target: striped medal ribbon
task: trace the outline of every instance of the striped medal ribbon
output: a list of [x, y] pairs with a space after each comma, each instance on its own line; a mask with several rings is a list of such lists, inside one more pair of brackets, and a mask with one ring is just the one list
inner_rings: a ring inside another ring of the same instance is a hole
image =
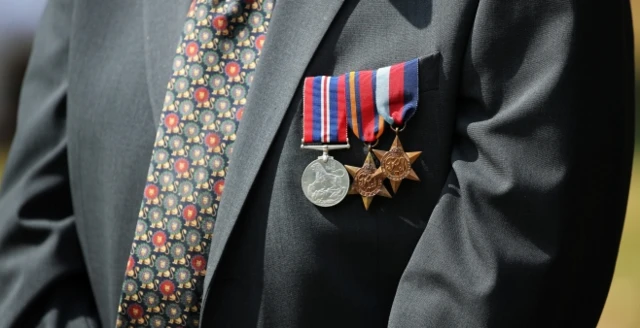
[[420, 155], [422, 151], [410, 152], [405, 152], [398, 136], [399, 132], [404, 130], [407, 123], [417, 111], [419, 90], [418, 83], [418, 58], [376, 70], [376, 107], [379, 114], [391, 127], [396, 134], [393, 144], [388, 151], [372, 150], [380, 162], [380, 168], [386, 178], [390, 181], [394, 195], [398, 190], [403, 179], [421, 181], [411, 166]]
[[372, 148], [377, 144], [378, 138], [384, 133], [384, 118], [376, 111], [378, 77], [375, 70], [349, 72], [339, 78], [345, 79], [345, 94], [348, 120], [348, 124], [355, 136], [365, 143], [368, 149], [366, 158], [362, 167], [346, 166], [347, 170], [352, 177], [353, 181], [349, 194], [355, 194], [361, 196], [365, 209], [368, 210], [375, 196], [392, 197], [384, 185], [385, 176], [381, 170], [377, 168], [371, 152]]
[[301, 182], [303, 192], [309, 201], [320, 207], [328, 207], [336, 205], [344, 199], [349, 190], [349, 176], [344, 166], [327, 153], [331, 150], [344, 149], [349, 149], [349, 143], [347, 135], [345, 81], [343, 77], [318, 76], [305, 78], [303, 89], [303, 135], [301, 148], [322, 151], [322, 155], [308, 165], [303, 172]]

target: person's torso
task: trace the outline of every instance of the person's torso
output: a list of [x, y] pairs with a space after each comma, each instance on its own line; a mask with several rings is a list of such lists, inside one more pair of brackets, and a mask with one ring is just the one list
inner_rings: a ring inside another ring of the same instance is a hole
[[[301, 87], [297, 89], [251, 188], [209, 288], [202, 326], [256, 326], [279, 327], [336, 326], [385, 326], [397, 284], [446, 182], [452, 157], [451, 146], [455, 134], [454, 115], [460, 63], [464, 57], [475, 5], [465, 1], [454, 4], [448, 1], [346, 1], [341, 6], [305, 70], [304, 76], [335, 75], [358, 70], [373, 69], [421, 57], [418, 110], [400, 136], [406, 151], [422, 151], [422, 155], [412, 166], [422, 181], [405, 181], [392, 199], [376, 197], [367, 212], [359, 195], [350, 195], [339, 205], [329, 208], [317, 208], [303, 196], [299, 179], [305, 166], [319, 156], [318, 152], [300, 149], [301, 131]], [[72, 24], [67, 105], [69, 165], [77, 227], [101, 318], [105, 326], [113, 326], [125, 267], [132, 240], [171, 64], [189, 0], [77, 2]], [[365, 148], [361, 141], [350, 135], [351, 150], [330, 153], [341, 163], [360, 167], [364, 160]], [[273, 25], [278, 23], [278, 11], [286, 6], [323, 6], [287, 0], [277, 0]], [[395, 134], [389, 128], [375, 148], [388, 150]], [[286, 63], [289, 53], [271, 53], [264, 56], [282, 56], [277, 62]], [[248, 138], [262, 138], [258, 128], [250, 133], [238, 134]], [[245, 111], [267, 111], [271, 109], [255, 106]], [[298, 69], [283, 64], [278, 70], [285, 71]], [[314, 20], [327, 19], [320, 10]], [[219, 212], [217, 220], [226, 220], [224, 212]], [[305, 33], [304, 26], [300, 26], [294, 33]], [[235, 147], [236, 154], [245, 150]]]

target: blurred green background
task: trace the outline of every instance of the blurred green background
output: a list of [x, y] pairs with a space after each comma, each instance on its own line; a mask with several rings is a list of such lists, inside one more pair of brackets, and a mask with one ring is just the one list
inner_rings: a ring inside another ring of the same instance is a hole
[[[605, 308], [600, 321], [598, 328], [640, 328], [640, 176], [640, 128], [636, 132], [636, 150], [634, 162], [633, 176], [628, 204], [626, 221], [614, 278], [612, 284]], [[34, 23], [28, 29], [17, 31], [15, 38], [9, 39], [0, 34], [0, 57], [5, 65], [9, 62], [13, 71], [9, 72], [0, 65], [0, 179], [2, 174], [7, 152], [9, 145], [9, 136], [12, 130], [13, 112], [15, 112], [15, 98], [10, 95], [3, 94], [3, 92], [14, 90], [21, 71], [24, 67], [23, 57], [28, 53], [28, 46]], [[640, 0], [631, 0], [632, 4], [635, 27], [636, 61], [636, 95], [640, 95]], [[3, 18], [16, 18], [15, 12], [10, 16], [11, 9], [16, 9], [16, 2], [10, 2], [6, 10], [0, 10], [0, 22], [5, 22], [15, 28], [15, 24]], [[19, 3], [30, 7], [28, 12], [32, 13], [33, 6], [39, 6], [44, 0], [24, 0]], [[640, 97], [636, 96], [636, 126], [640, 127]], [[17, 53], [4, 54], [1, 49], [18, 49]], [[7, 80], [12, 81], [11, 86], [3, 85]], [[18, 58], [14, 61], [7, 62], [6, 58]], [[32, 22], [36, 18], [30, 17]]]

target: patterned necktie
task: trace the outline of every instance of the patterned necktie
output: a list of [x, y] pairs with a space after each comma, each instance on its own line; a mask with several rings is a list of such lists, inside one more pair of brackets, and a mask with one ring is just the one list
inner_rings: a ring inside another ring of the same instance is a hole
[[219, 202], [224, 188], [225, 178], [238, 124], [242, 117], [248, 89], [253, 79], [258, 57], [262, 48], [275, 0], [195, 0], [190, 7], [176, 55], [173, 60], [173, 71], [164, 100], [160, 126], [158, 130], [130, 256], [128, 260], [118, 312], [116, 327], [198, 327], [206, 265]]

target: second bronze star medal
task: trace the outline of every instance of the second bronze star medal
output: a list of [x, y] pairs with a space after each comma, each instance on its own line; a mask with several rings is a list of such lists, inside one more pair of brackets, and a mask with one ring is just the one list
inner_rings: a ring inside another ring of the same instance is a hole
[[394, 193], [396, 194], [403, 179], [421, 181], [411, 166], [420, 155], [422, 151], [410, 152], [405, 152], [397, 134], [406, 127], [407, 122], [413, 116], [417, 109], [418, 99], [418, 58], [377, 70], [376, 107], [379, 114], [392, 128], [396, 135], [390, 151], [373, 150], [380, 163], [381, 170], [390, 181]]

